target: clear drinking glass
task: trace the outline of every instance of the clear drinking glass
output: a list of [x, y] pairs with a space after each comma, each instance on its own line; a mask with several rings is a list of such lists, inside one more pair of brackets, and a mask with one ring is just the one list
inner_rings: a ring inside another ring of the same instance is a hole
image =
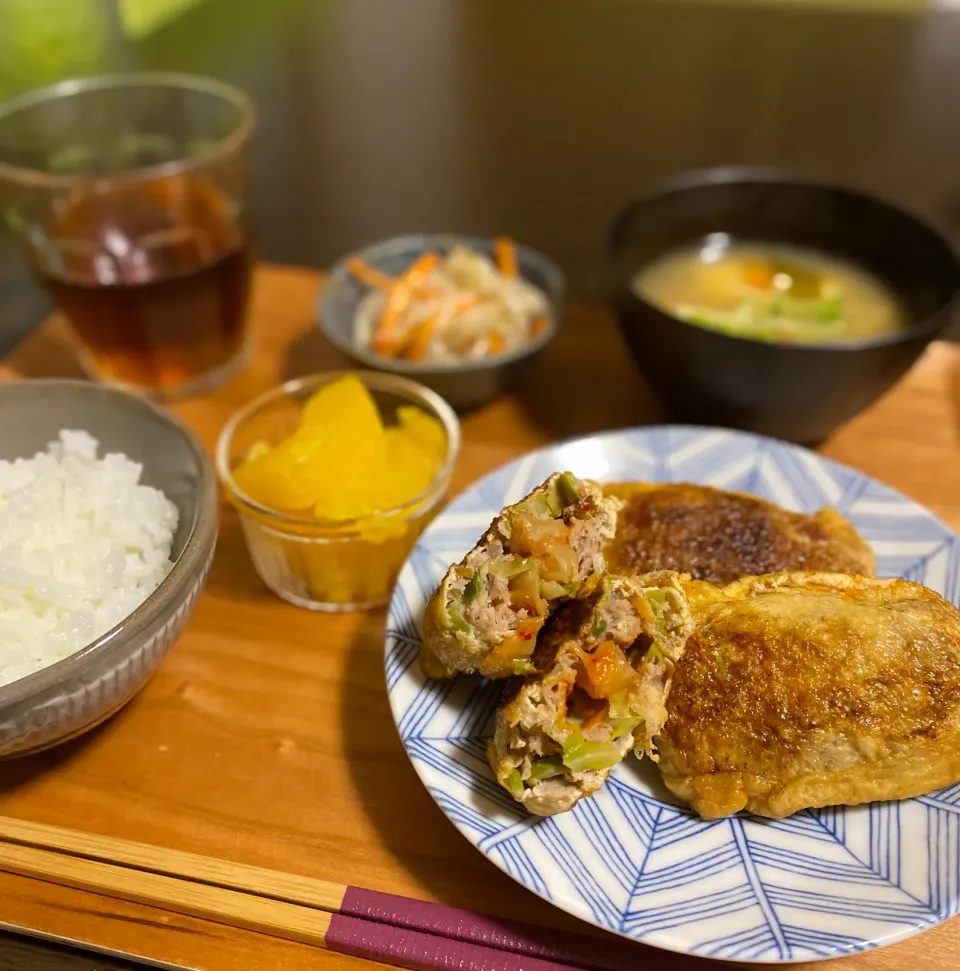
[[243, 93], [214, 80], [175, 74], [141, 73], [70, 80], [24, 94], [0, 106], [0, 200], [7, 222], [20, 234], [32, 269], [68, 318], [77, 337], [82, 363], [94, 377], [163, 398], [212, 390], [244, 366], [247, 347], [247, 309], [252, 263], [249, 217], [249, 149], [254, 123], [254, 107]]

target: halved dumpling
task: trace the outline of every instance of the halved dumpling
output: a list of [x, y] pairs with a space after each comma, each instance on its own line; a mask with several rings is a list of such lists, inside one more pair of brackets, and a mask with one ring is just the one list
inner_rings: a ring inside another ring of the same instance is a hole
[[563, 607], [542, 634], [533, 660], [535, 672], [512, 683], [496, 719], [494, 736], [488, 744], [488, 758], [500, 784], [533, 814], [550, 815], [570, 810], [580, 798], [591, 795], [603, 785], [611, 768], [620, 762], [631, 749], [657, 760], [652, 740], [667, 720], [665, 703], [675, 665], [694, 626], [684, 588], [686, 578], [668, 570], [639, 577], [606, 577], [591, 598]]
[[426, 608], [420, 662], [429, 677], [449, 677], [455, 674], [477, 672], [494, 679], [528, 671], [540, 628], [556, 606], [586, 591], [606, 567], [602, 550], [614, 533], [620, 500], [604, 496], [597, 484], [566, 472], [554, 475], [517, 504], [502, 510], [474, 549], [460, 563], [450, 567]]

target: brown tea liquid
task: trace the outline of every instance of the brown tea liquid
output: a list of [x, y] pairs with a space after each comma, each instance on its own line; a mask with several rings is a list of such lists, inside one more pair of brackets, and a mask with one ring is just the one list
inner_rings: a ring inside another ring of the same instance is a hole
[[224, 369], [243, 351], [246, 329], [246, 312], [252, 261], [251, 246], [239, 226], [229, 199], [219, 190], [195, 175], [153, 182], [113, 185], [108, 192], [78, 191], [48, 228], [48, 244], [34, 254], [34, 269], [72, 323], [102, 379], [167, 393], [203, 384], [203, 378]]

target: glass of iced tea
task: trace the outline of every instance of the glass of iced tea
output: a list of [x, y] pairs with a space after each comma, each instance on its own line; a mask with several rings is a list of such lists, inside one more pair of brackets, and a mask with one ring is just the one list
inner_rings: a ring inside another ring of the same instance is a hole
[[249, 149], [254, 123], [253, 105], [241, 92], [214, 80], [175, 74], [144, 73], [71, 80], [23, 95], [0, 105], [0, 201], [7, 221], [22, 237], [31, 267], [72, 324], [85, 368], [100, 379], [162, 398], [200, 393], [214, 389], [244, 367], [247, 351], [247, 309], [252, 260], [249, 220]]

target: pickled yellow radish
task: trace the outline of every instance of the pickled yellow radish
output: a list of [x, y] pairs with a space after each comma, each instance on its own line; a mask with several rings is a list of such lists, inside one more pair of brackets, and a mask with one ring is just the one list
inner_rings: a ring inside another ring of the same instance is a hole
[[442, 463], [446, 453], [447, 444], [446, 433], [441, 423], [414, 406], [402, 406], [397, 409], [400, 428], [407, 436], [420, 444], [432, 455], [438, 463]]
[[[334, 521], [364, 519], [403, 505], [427, 489], [442, 464], [447, 448], [446, 431], [438, 420], [410, 405], [397, 409], [398, 425], [385, 428], [376, 404], [365, 385], [350, 374], [323, 387], [306, 402], [296, 431], [272, 447], [258, 442], [233, 475], [238, 486], [247, 496], [272, 509]], [[395, 533], [395, 528], [382, 531]]]
[[301, 428], [312, 427], [326, 434], [350, 433], [364, 439], [375, 439], [382, 435], [383, 425], [377, 406], [365, 385], [355, 376], [348, 375], [322, 387], [310, 397], [304, 406], [300, 419]]

